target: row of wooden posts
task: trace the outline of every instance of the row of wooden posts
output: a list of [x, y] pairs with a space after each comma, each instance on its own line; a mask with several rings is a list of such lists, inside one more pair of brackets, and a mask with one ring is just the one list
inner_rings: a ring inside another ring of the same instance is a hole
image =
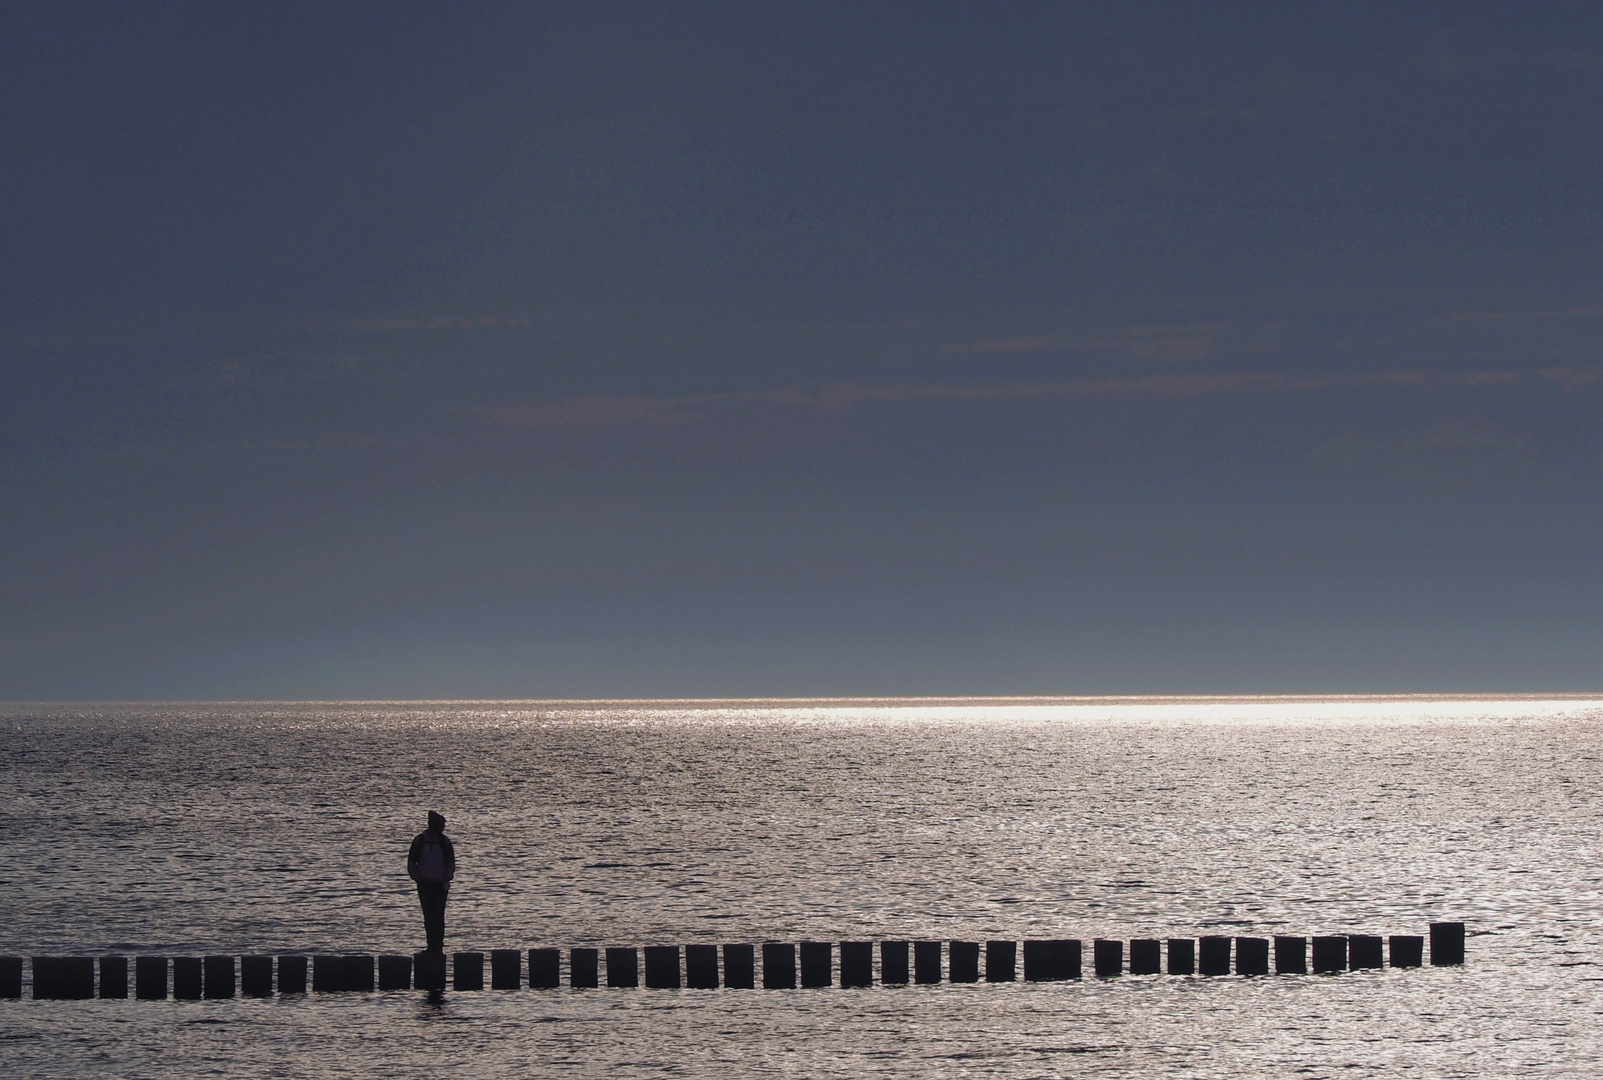
[[[295, 993], [320, 992], [420, 989], [441, 991], [447, 987], [446, 954], [429, 952], [408, 955], [252, 955], [236, 956], [172, 957], [134, 956], [134, 997], [145, 999], [262, 997]], [[1424, 961], [1425, 937], [1414, 935], [1350, 935], [1313, 937], [1298, 936], [1143, 939], [1093, 941], [1092, 959], [1095, 976], [1144, 975], [1253, 975], [1322, 973], [1385, 967], [1419, 967]], [[1016, 941], [967, 942], [879, 941], [879, 983], [889, 985], [1018, 981], [1019, 951]], [[874, 942], [766, 943], [760, 946], [762, 988], [865, 987], [874, 984]], [[643, 984], [649, 988], [754, 989], [758, 984], [757, 945], [729, 944], [645, 947]], [[128, 998], [128, 957], [32, 957], [33, 998], [93, 998], [106, 998]], [[569, 949], [566, 985], [577, 990], [602, 986], [617, 987], [641, 986], [640, 952], [631, 947]], [[490, 952], [491, 989], [557, 988], [563, 985], [561, 949], [538, 948], [527, 951], [527, 981], [521, 950]], [[1031, 982], [1081, 979], [1081, 940], [1024, 940], [1022, 979]], [[1431, 923], [1429, 961], [1434, 967], [1464, 963], [1464, 923]], [[484, 989], [484, 952], [457, 952], [452, 955], [451, 985], [462, 992]], [[22, 996], [22, 957], [0, 957], [0, 998]]]

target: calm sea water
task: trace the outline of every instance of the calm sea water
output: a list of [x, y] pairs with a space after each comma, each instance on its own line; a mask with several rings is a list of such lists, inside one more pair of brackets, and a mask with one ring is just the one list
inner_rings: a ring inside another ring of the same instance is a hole
[[0, 1075], [556, 1075], [1500, 1077], [1603, 1075], [1603, 700], [1339, 699], [222, 704], [0, 707], [0, 953], [410, 951], [421, 946], [421, 923], [403, 861], [429, 807], [446, 813], [461, 863], [448, 914], [448, 949], [783, 940], [1181, 936], [1208, 933], [1422, 933], [1432, 919], [1469, 923], [1468, 966], [1317, 977], [1087, 979], [1078, 983], [775, 991], [557, 991], [450, 994], [434, 1005], [418, 992], [210, 1002], [0, 1002]]

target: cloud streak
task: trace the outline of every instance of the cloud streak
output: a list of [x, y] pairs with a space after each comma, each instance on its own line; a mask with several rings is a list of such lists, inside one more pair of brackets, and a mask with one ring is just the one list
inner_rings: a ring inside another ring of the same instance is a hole
[[536, 427], [644, 425], [663, 426], [696, 423], [715, 410], [744, 406], [776, 406], [839, 412], [859, 405], [931, 402], [987, 402], [1036, 399], [1128, 396], [1187, 397], [1383, 388], [1415, 388], [1424, 390], [1481, 389], [1513, 385], [1530, 379], [1569, 391], [1603, 385], [1603, 369], [1552, 369], [1527, 371], [1514, 369], [1466, 372], [1396, 371], [1297, 376], [1271, 372], [1171, 375], [986, 385], [932, 384], [892, 384], [873, 387], [843, 382], [815, 390], [793, 387], [778, 390], [698, 394], [656, 398], [640, 396], [585, 396], [539, 405], [480, 406], [470, 410], [490, 425]]

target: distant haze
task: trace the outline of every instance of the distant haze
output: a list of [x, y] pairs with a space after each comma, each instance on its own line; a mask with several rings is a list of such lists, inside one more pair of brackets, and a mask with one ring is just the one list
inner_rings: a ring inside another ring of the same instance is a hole
[[0, 8], [0, 698], [500, 697], [1576, 690], [1603, 682], [1603, 9], [1594, 4], [262, 5], [9, 3]]

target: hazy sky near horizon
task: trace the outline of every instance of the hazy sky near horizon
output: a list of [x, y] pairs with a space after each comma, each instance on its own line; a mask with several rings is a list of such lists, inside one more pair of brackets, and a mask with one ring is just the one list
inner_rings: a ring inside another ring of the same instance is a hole
[[0, 698], [672, 696], [1597, 689], [1603, 677], [1603, 9], [1594, 4], [305, 4], [15, 3], [0, 18]]

